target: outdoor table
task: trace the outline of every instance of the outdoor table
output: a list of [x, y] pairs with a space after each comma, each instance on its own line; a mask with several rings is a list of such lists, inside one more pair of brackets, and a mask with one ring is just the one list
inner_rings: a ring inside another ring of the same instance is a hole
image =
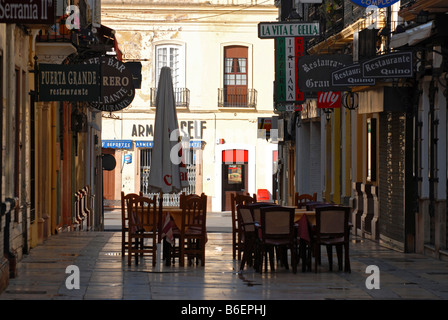
[[[159, 224], [159, 213], [156, 218], [160, 230], [158, 235], [158, 239], [163, 241], [163, 257], [166, 261], [166, 265], [169, 265], [170, 261], [170, 246], [174, 244], [174, 238], [173, 231], [175, 227], [180, 228], [182, 221], [182, 209], [178, 207], [162, 207], [161, 224]], [[142, 212], [137, 212], [139, 216]], [[155, 209], [159, 211], [159, 208]], [[150, 229], [145, 231], [151, 231]]]

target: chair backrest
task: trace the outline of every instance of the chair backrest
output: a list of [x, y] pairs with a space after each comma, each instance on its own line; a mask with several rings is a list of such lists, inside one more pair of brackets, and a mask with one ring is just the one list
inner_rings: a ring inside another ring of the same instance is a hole
[[240, 223], [241, 228], [243, 232], [255, 232], [255, 228], [254, 221], [250, 207], [243, 205], [239, 204], [241, 205], [237, 205], [237, 212]]
[[255, 193], [252, 197], [248, 194], [244, 195], [245, 194], [236, 194], [235, 197], [235, 201], [236, 205], [241, 204], [255, 203], [257, 202], [257, 198]]
[[134, 199], [140, 196], [142, 196], [142, 193], [138, 194], [134, 193], [125, 194], [122, 190], [121, 192], [121, 200], [122, 226], [125, 227], [128, 223], [129, 217], [128, 212], [129, 202]]
[[278, 206], [278, 204], [265, 202], [258, 202], [254, 203], [250, 203], [245, 205], [251, 210], [253, 218], [255, 222], [260, 223], [261, 221], [260, 208], [263, 207], [267, 207]]
[[262, 239], [268, 239], [289, 238], [293, 239], [295, 234], [294, 231], [294, 220], [295, 210], [293, 207], [273, 206], [260, 208], [261, 221]]
[[141, 196], [131, 198], [128, 202], [129, 222], [129, 228], [132, 232], [145, 230], [155, 232], [157, 229], [157, 196], [153, 196], [152, 198]]
[[206, 229], [207, 198], [206, 194], [201, 194], [201, 196], [191, 197], [186, 200], [182, 208], [182, 230], [185, 230], [191, 227], [200, 228], [204, 233]]
[[[198, 197], [199, 198], [200, 196], [196, 194], [188, 194], [188, 195], [184, 192], [182, 193], [181, 193], [179, 201], [179, 208], [183, 208], [182, 207], [186, 202], [189, 199], [194, 197]], [[200, 194], [203, 195], [203, 194], [204, 193]]]
[[334, 236], [348, 236], [349, 226], [350, 207], [336, 205], [328, 206], [319, 206], [315, 208], [316, 214], [316, 234], [319, 236], [327, 235]]
[[237, 208], [236, 210], [237, 205], [245, 205], [251, 203], [256, 203], [257, 199], [255, 193], [252, 198], [249, 194], [244, 195], [232, 193], [231, 196], [231, 205], [232, 225], [232, 230], [236, 230], [239, 229], [239, 222], [238, 224], [239, 218], [237, 212]]
[[316, 192], [312, 194], [314, 195], [308, 194], [301, 194], [295, 193], [295, 198], [294, 203], [296, 207], [301, 208], [306, 205], [307, 202], [316, 202], [317, 200], [317, 194]]

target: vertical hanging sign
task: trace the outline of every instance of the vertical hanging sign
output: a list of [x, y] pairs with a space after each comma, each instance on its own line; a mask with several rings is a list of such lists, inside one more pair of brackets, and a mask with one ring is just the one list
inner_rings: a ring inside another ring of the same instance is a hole
[[[304, 102], [304, 94], [298, 87], [298, 59], [304, 54], [304, 44], [303, 37], [280, 37], [275, 39], [275, 54], [276, 62], [275, 66], [276, 78], [275, 82], [276, 84], [276, 97], [275, 101], [276, 105], [291, 105], [294, 112], [294, 106]], [[287, 110], [277, 110], [280, 111], [289, 111]]]

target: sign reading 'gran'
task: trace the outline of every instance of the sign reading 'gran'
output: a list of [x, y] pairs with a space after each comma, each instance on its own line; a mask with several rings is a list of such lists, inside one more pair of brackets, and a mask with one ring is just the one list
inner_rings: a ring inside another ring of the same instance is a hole
[[300, 89], [305, 92], [330, 91], [342, 91], [348, 89], [348, 88], [341, 87], [335, 88], [332, 82], [332, 72], [348, 65], [353, 61], [350, 55], [338, 54], [340, 55], [312, 55], [300, 57], [298, 63], [298, 81]]
[[0, 23], [32, 24], [54, 24], [54, 13], [56, 4], [56, 0], [0, 0]]
[[320, 33], [319, 28], [319, 23], [299, 23], [295, 22], [291, 23], [284, 22], [280, 23], [276, 22], [262, 22], [258, 24], [258, 37], [262, 39], [276, 38], [281, 37], [308, 37], [319, 36]]

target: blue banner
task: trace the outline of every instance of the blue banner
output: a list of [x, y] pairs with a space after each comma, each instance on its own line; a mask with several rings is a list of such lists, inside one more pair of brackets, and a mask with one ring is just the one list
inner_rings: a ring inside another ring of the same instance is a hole
[[397, 0], [350, 0], [354, 3], [360, 6], [364, 7], [375, 6], [379, 8], [381, 8], [388, 7], [397, 2], [399, 1]]
[[137, 149], [138, 148], [152, 148], [153, 146], [153, 141], [135, 141]]
[[102, 148], [124, 149], [131, 149], [132, 141], [130, 140], [102, 140]]

